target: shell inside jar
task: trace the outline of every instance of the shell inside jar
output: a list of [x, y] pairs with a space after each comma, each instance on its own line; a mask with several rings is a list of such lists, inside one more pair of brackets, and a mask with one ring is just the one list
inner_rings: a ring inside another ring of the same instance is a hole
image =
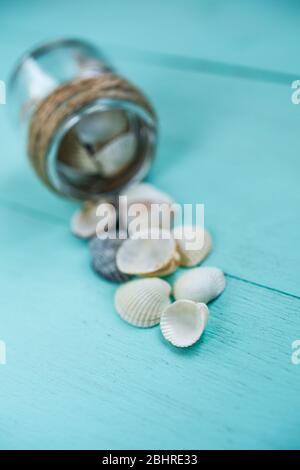
[[119, 109], [113, 109], [111, 110], [99, 111], [83, 116], [79, 122], [65, 135], [61, 142], [58, 154], [58, 163], [60, 171], [64, 174], [66, 178], [76, 184], [86, 183], [90, 177], [99, 177], [105, 179], [113, 179], [117, 177], [129, 167], [136, 158], [138, 144], [136, 135], [133, 126], [125, 112]]

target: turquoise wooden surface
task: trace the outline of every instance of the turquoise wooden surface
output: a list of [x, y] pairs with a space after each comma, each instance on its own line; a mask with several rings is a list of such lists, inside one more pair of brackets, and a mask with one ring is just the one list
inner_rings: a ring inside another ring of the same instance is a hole
[[299, 202], [300, 146], [298, 135], [300, 107], [291, 104], [291, 80], [300, 78], [297, 50], [299, 7], [298, 2], [186, 1], [147, 2], [127, 1], [95, 2], [33, 1], [0, 2], [0, 79], [5, 79], [14, 60], [26, 47], [46, 38], [65, 35], [85, 36], [100, 44], [122, 72], [146, 90], [158, 109], [161, 125], [161, 136], [157, 159], [149, 180], [168, 191], [180, 202], [205, 202], [206, 222], [214, 237], [215, 250], [205, 263], [222, 267], [227, 274], [228, 286], [223, 296], [211, 305], [211, 321], [202, 341], [189, 351], [178, 351], [165, 344], [158, 328], [145, 331], [129, 327], [120, 320], [113, 310], [114, 286], [94, 276], [90, 268], [87, 247], [69, 234], [68, 224], [74, 205], [47, 192], [35, 178], [25, 158], [24, 146], [6, 117], [10, 103], [0, 107], [1, 161], [0, 186], [1, 287], [0, 338], [7, 343], [7, 364], [0, 367], [0, 448], [300, 448], [300, 367], [291, 364], [292, 342], [300, 337], [300, 297]]

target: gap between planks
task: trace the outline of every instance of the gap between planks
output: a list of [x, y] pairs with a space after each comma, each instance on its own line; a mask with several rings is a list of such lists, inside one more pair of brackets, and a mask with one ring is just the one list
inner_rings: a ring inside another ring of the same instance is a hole
[[[187, 57], [186, 56], [167, 53], [154, 52], [147, 50], [141, 50], [130, 47], [107, 44], [106, 46], [109, 50], [116, 51], [116, 59], [119, 58], [135, 62], [148, 64], [168, 68], [209, 74], [226, 77], [237, 78], [254, 81], [271, 83], [290, 86], [292, 81], [300, 75], [289, 71], [288, 73], [278, 71], [237, 64], [223, 62], [207, 59]], [[123, 53], [123, 58], [119, 56]]]
[[[51, 223], [62, 224], [66, 227], [66, 220], [56, 216], [48, 214], [33, 208], [25, 206], [19, 203], [0, 199], [0, 204], [9, 210], [20, 212], [40, 221], [47, 223]], [[224, 273], [228, 278], [232, 279], [263, 289], [270, 291], [296, 299], [300, 300], [300, 296], [278, 289], [243, 278], [227, 272]]]
[[300, 296], [295, 295], [279, 289], [252, 281], [229, 273], [225, 272], [225, 275], [229, 278], [252, 285], [253, 286], [261, 288], [280, 294], [296, 299], [300, 300]]

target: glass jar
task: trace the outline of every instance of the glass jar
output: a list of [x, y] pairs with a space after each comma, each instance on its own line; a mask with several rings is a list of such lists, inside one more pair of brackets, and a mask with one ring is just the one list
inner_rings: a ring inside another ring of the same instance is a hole
[[12, 117], [21, 129], [27, 144], [27, 150], [31, 161], [39, 177], [49, 188], [64, 196], [83, 200], [96, 198], [106, 194], [115, 194], [128, 185], [143, 179], [148, 172], [155, 152], [157, 133], [157, 122], [155, 113], [150, 103], [140, 90], [123, 78], [118, 75], [99, 50], [89, 43], [79, 40], [60, 40], [39, 46], [23, 56], [16, 66], [9, 83], [9, 88]]

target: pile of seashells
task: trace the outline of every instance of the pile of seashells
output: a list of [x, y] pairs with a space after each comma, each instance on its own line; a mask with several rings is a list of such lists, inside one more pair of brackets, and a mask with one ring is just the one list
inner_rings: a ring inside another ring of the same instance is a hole
[[[112, 201], [102, 200], [87, 203], [73, 215], [71, 226], [72, 232], [79, 237], [90, 240], [89, 244], [93, 268], [96, 273], [110, 281], [124, 284], [115, 292], [115, 308], [121, 318], [132, 325], [145, 328], [160, 324], [161, 331], [166, 340], [178, 347], [189, 347], [199, 340], [206, 327], [209, 313], [207, 304], [221, 294], [225, 287], [225, 277], [220, 269], [213, 267], [197, 267], [208, 255], [212, 248], [212, 241], [208, 232], [201, 227], [187, 226], [168, 227], [159, 219], [159, 226], [148, 226], [145, 219], [145, 230], [148, 237], [136, 236], [128, 230], [129, 238], [125, 232], [116, 238], [103, 238], [96, 235], [96, 228], [99, 221], [99, 211], [105, 210], [109, 218], [111, 213], [111, 222], [116, 223], [116, 212]], [[149, 184], [141, 183], [130, 188], [122, 194], [127, 197], [126, 215], [129, 216], [129, 209], [132, 204], [142, 203], [148, 206], [152, 204], [168, 204], [171, 212], [173, 200], [166, 194]], [[167, 281], [159, 278], [173, 274], [179, 267], [192, 268], [180, 275], [175, 281], [172, 288]], [[122, 208], [118, 206], [118, 217], [122, 216]], [[201, 244], [193, 243], [192, 250], [190, 243], [199, 239]], [[171, 302], [171, 293], [176, 301]], [[139, 227], [143, 225], [139, 217]], [[139, 278], [132, 279], [133, 275]]]

